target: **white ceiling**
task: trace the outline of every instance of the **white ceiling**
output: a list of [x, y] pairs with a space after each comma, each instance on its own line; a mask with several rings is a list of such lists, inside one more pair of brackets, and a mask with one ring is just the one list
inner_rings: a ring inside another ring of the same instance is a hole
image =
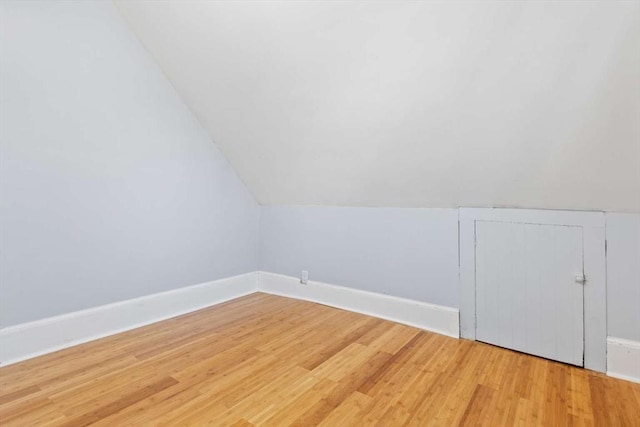
[[640, 211], [640, 1], [570, 1], [434, 2], [400, 1], [356, 2], [330, 1], [117, 1], [119, 10], [262, 204], [293, 204], [414, 207], [503, 206]]

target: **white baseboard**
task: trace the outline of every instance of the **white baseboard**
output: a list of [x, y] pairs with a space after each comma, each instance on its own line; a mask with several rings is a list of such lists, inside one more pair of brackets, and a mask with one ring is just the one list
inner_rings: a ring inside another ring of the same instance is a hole
[[640, 342], [612, 337], [607, 337], [607, 375], [613, 377], [635, 382], [640, 383]]
[[[442, 306], [329, 284], [311, 281], [306, 285], [299, 284], [299, 278], [267, 272], [253, 272], [232, 277], [79, 311], [0, 329], [0, 366], [4, 366], [69, 347], [181, 315], [253, 293], [257, 291], [318, 303], [400, 323], [459, 339], [459, 311], [454, 308]], [[607, 337], [607, 375], [613, 377], [640, 383], [640, 342], [612, 337]]]
[[300, 285], [298, 278], [266, 272], [254, 272], [236, 276], [74, 312], [0, 329], [0, 366], [4, 366], [45, 354], [174, 317], [259, 291], [318, 303], [393, 321], [457, 338], [459, 337], [459, 315], [457, 309], [339, 286], [310, 281], [308, 285]]
[[307, 285], [300, 284], [298, 278], [284, 275], [266, 272], [260, 272], [258, 284], [259, 291], [271, 294], [294, 298], [319, 303], [400, 323], [452, 337], [459, 338], [459, 313], [458, 309], [406, 299], [313, 281], [309, 281]]
[[0, 365], [4, 366], [44, 354], [170, 318], [253, 293], [257, 291], [258, 274], [254, 272], [240, 275], [115, 303], [65, 314], [40, 320], [0, 329]]

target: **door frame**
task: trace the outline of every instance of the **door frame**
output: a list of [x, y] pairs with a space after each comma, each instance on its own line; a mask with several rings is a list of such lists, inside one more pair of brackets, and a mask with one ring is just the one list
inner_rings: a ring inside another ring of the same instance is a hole
[[583, 211], [571, 211], [495, 208], [459, 208], [459, 242], [460, 292], [459, 306], [460, 310], [460, 336], [474, 341], [476, 337], [476, 328], [475, 237], [475, 229], [476, 221], [492, 221], [567, 226], [580, 226], [583, 230], [583, 252], [584, 274], [587, 280], [584, 285], [584, 368], [606, 373], [606, 249], [605, 216], [603, 212]]

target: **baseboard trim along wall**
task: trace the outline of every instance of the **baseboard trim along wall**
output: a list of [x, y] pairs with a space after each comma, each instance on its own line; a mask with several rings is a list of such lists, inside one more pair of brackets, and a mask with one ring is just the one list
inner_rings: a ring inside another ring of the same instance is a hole
[[458, 309], [381, 294], [358, 290], [341, 286], [312, 281], [305, 285], [301, 284], [299, 278], [267, 272], [259, 272], [259, 291], [271, 294], [309, 301], [396, 322], [456, 338], [459, 338], [459, 313]]
[[640, 342], [624, 339], [612, 337], [607, 337], [607, 375], [612, 377], [640, 383]]
[[298, 278], [267, 272], [254, 272], [240, 275], [74, 312], [0, 329], [0, 367], [80, 344], [178, 316], [250, 294], [258, 291], [322, 304], [385, 319], [456, 338], [459, 338], [459, 317], [457, 309], [334, 285], [311, 281], [306, 285], [301, 285]]
[[[70, 313], [0, 329], [0, 366], [5, 366], [38, 356], [171, 318], [257, 292], [261, 292], [313, 302], [392, 321], [459, 339], [459, 309], [313, 281], [303, 286], [298, 278], [269, 272], [253, 272], [196, 285]], [[640, 342], [612, 337], [607, 337], [607, 375], [613, 377], [640, 383]]]
[[0, 365], [3, 366], [62, 349], [174, 317], [256, 292], [258, 273], [253, 272], [235, 276], [110, 304], [21, 324], [0, 329]]

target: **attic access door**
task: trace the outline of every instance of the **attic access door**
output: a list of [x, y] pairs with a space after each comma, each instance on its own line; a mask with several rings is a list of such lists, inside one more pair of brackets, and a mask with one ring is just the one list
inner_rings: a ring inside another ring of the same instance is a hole
[[571, 226], [489, 221], [475, 221], [476, 340], [583, 367], [584, 337], [584, 301], [583, 228]]

